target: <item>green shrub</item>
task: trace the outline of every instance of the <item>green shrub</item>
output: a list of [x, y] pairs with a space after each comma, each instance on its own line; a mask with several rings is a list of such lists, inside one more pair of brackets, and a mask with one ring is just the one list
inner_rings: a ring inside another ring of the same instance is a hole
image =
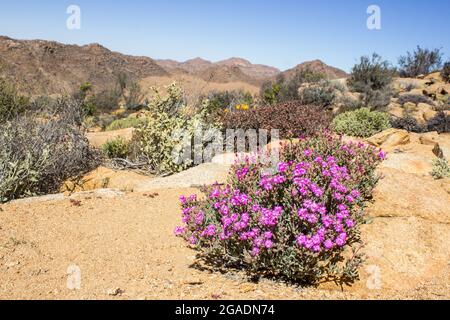
[[431, 173], [431, 174], [435, 179], [439, 179], [450, 178], [450, 166], [446, 158], [439, 158], [434, 161], [433, 162], [433, 169]]
[[113, 159], [117, 158], [126, 159], [129, 153], [129, 143], [124, 140], [123, 138], [119, 137], [118, 138], [111, 140], [107, 141], [102, 147], [102, 149], [104, 153], [108, 158]]
[[90, 148], [88, 141], [84, 135], [81, 125], [83, 117], [82, 108], [78, 101], [66, 100], [59, 100], [54, 111], [49, 114], [25, 114], [16, 117], [0, 125], [0, 203], [24, 197], [45, 194], [58, 191], [61, 183], [67, 179], [81, 174], [95, 167], [98, 163], [97, 153]]
[[15, 88], [11, 85], [5, 80], [0, 78], [0, 123], [4, 121], [12, 118], [24, 111], [29, 102], [28, 98], [20, 95]]
[[[169, 174], [181, 171], [195, 165], [194, 159], [184, 157], [186, 150], [183, 149], [186, 139], [192, 142], [195, 131], [203, 129], [206, 130], [215, 129], [214, 125], [205, 124], [205, 112], [197, 113], [191, 116], [185, 116], [182, 111], [187, 107], [182, 90], [177, 84], [174, 83], [166, 87], [167, 92], [165, 96], [161, 96], [159, 92], [155, 88], [155, 95], [149, 103], [149, 110], [147, 113], [147, 122], [135, 130], [133, 138], [133, 157], [137, 158], [141, 161], [145, 161], [153, 170], [160, 174]], [[193, 146], [195, 149], [195, 140]]]
[[445, 82], [450, 82], [450, 61], [447, 61], [444, 65], [442, 71], [441, 70], [441, 75]]
[[333, 120], [332, 125], [335, 132], [351, 136], [362, 137], [369, 137], [391, 127], [389, 115], [382, 112], [372, 111], [368, 108], [363, 108], [356, 110], [343, 113], [339, 115]]
[[108, 125], [105, 130], [107, 131], [111, 131], [116, 130], [128, 128], [137, 128], [147, 123], [147, 118], [145, 117], [129, 117], [121, 119], [115, 120]]
[[398, 59], [399, 67], [399, 73], [401, 77], [416, 77], [420, 75], [426, 75], [430, 73], [439, 69], [442, 63], [442, 54], [440, 49], [424, 49], [418, 46], [413, 52], [407, 52], [406, 56], [402, 56]]
[[392, 87], [392, 83], [395, 72], [394, 70], [387, 61], [383, 61], [379, 55], [373, 53], [372, 57], [364, 56], [360, 58], [360, 62], [353, 67], [348, 83], [349, 88], [353, 91], [360, 93], [364, 105], [372, 109], [382, 108], [389, 104], [390, 100], [394, 93]]

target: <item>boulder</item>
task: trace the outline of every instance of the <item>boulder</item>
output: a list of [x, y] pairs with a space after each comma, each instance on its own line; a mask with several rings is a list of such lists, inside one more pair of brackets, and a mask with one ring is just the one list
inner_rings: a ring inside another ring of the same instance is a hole
[[391, 128], [381, 132], [367, 139], [366, 138], [366, 142], [373, 146], [378, 147], [386, 151], [390, 151], [394, 149], [399, 146], [401, 146], [410, 143], [410, 136], [408, 131], [404, 130]]
[[132, 191], [136, 185], [152, 179], [151, 177], [142, 175], [131, 171], [120, 171], [104, 167], [100, 167], [80, 178], [69, 179], [65, 181], [59, 192], [68, 193], [87, 191], [108, 188], [117, 189], [127, 191]]
[[387, 107], [387, 110], [386, 110], [389, 115], [400, 118], [401, 117], [403, 117], [403, 114], [404, 110], [400, 104], [395, 102], [391, 102]]
[[385, 167], [378, 169], [382, 176], [374, 191], [374, 202], [369, 207], [368, 211], [372, 216], [383, 217], [418, 217], [440, 223], [450, 224], [450, 196], [446, 190], [441, 186], [441, 182], [433, 179], [430, 175], [422, 176], [392, 168]]

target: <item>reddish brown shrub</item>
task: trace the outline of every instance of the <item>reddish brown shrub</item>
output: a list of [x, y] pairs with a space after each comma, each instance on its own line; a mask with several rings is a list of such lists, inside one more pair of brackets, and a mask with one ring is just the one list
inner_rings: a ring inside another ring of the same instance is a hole
[[276, 129], [280, 130], [280, 138], [297, 138], [301, 136], [309, 136], [328, 127], [331, 121], [331, 114], [322, 108], [310, 105], [303, 105], [297, 101], [293, 101], [276, 105], [261, 107], [253, 109], [236, 111], [224, 115], [221, 120], [225, 129], [241, 129], [245, 130], [252, 129], [265, 129], [267, 130]]

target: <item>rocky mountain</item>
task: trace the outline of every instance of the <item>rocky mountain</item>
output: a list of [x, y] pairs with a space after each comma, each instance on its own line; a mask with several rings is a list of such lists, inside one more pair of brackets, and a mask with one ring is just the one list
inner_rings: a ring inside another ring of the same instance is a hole
[[62, 44], [54, 41], [32, 40], [16, 40], [0, 35], [0, 76], [7, 78], [18, 86], [20, 90], [32, 94], [61, 94], [70, 93], [77, 89], [83, 82], [91, 82], [96, 90], [108, 89], [115, 84], [118, 73], [125, 73], [129, 79], [138, 80], [150, 76], [161, 76], [169, 74], [152, 59], [147, 57], [136, 57], [113, 52], [98, 44], [92, 44], [83, 46]]
[[239, 58], [232, 58], [218, 62], [215, 64], [222, 66], [234, 67], [238, 67], [243, 73], [250, 77], [257, 79], [266, 79], [274, 76], [280, 73], [280, 70], [276, 68], [264, 65], [258, 64], [253, 64], [245, 59]]
[[321, 73], [325, 74], [328, 79], [332, 80], [336, 79], [345, 78], [349, 75], [344, 71], [340, 69], [330, 66], [326, 64], [320, 60], [314, 60], [312, 61], [308, 61], [300, 64], [291, 69], [287, 70], [282, 73], [286, 78], [290, 78], [298, 71], [306, 70], [310, 70], [314, 72]]
[[212, 79], [216, 82], [223, 83], [234, 81], [238, 81], [247, 82], [252, 84], [259, 83], [263, 80], [270, 79], [281, 72], [276, 68], [259, 64], [253, 64], [247, 60], [240, 58], [232, 58], [214, 63], [210, 61], [199, 58], [195, 58], [184, 62], [179, 62], [172, 60], [157, 60], [157, 63], [166, 70], [172, 73], [186, 73], [198, 76], [205, 80]]
[[114, 86], [119, 73], [125, 74], [129, 79], [138, 81], [150, 77], [175, 77], [183, 74], [195, 77], [208, 82], [221, 83], [227, 83], [240, 82], [258, 86], [266, 80], [273, 79], [280, 74], [290, 77], [298, 70], [307, 69], [324, 73], [331, 79], [342, 78], [348, 76], [344, 71], [327, 65], [319, 60], [302, 63], [294, 68], [281, 73], [277, 68], [259, 64], [253, 64], [247, 60], [240, 58], [231, 58], [223, 61], [213, 62], [200, 58], [196, 58], [182, 62], [171, 60], [154, 60], [148, 57], [141, 57], [126, 55], [112, 51], [98, 44], [92, 44], [81, 46], [64, 44], [53, 41], [35, 40], [17, 40], [4, 36], [0, 36], [0, 77], [5, 77], [15, 84], [19, 90], [31, 95], [54, 94], [66, 94], [78, 89], [83, 82], [92, 82], [95, 91], [109, 90]]

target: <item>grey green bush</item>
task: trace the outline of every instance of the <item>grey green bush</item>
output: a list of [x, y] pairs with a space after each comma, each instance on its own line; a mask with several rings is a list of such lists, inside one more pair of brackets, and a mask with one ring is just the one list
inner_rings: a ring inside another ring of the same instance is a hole
[[[166, 87], [166, 92], [164, 96], [157, 89], [153, 89], [155, 94], [153, 98], [149, 103], [149, 110], [147, 113], [147, 122], [135, 130], [133, 138], [133, 158], [138, 158], [140, 162], [145, 161], [156, 173], [163, 174], [170, 174], [187, 169], [195, 164], [193, 159], [184, 159], [184, 154], [183, 143], [187, 140], [192, 142], [195, 131], [202, 129], [206, 130], [211, 129], [216, 129], [215, 125], [206, 124], [205, 118], [206, 112], [202, 110], [194, 115], [188, 116], [183, 113], [187, 106], [182, 89], [175, 83]], [[193, 148], [196, 144], [192, 144]]]
[[0, 202], [4, 202], [25, 197], [51, 193], [57, 191], [64, 180], [77, 176], [95, 167], [99, 161], [98, 154], [90, 148], [88, 141], [84, 135], [81, 125], [83, 119], [82, 108], [78, 101], [66, 100], [60, 100], [51, 114], [42, 113], [38, 114], [23, 114], [0, 124]]
[[332, 123], [332, 127], [336, 133], [352, 136], [361, 137], [369, 137], [391, 127], [389, 115], [385, 113], [376, 111], [372, 111], [368, 108], [362, 108], [356, 110], [343, 113], [334, 118]]
[[433, 163], [433, 168], [431, 174], [435, 179], [439, 179], [450, 178], [450, 166], [446, 158], [437, 158]]

